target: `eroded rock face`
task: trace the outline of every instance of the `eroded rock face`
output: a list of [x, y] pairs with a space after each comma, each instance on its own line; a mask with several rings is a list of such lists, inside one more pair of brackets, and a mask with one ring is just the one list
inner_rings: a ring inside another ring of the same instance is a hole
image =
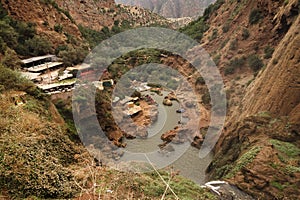
[[[275, 199], [281, 197], [285, 197], [291, 199], [297, 198], [299, 194], [297, 189], [299, 185], [300, 171], [296, 169], [298, 165], [300, 153], [299, 145], [300, 133], [299, 135], [300, 126], [295, 124], [291, 125], [287, 128], [288, 119], [285, 117], [276, 119], [261, 113], [260, 115], [248, 117], [241, 121], [231, 124], [227, 127], [225, 132], [227, 136], [221, 138], [218, 148], [219, 150], [214, 160], [208, 169], [213, 179], [224, 178], [244, 191], [256, 197], [264, 199]], [[283, 149], [288, 147], [293, 153], [289, 153]]]
[[195, 17], [202, 15], [203, 12], [206, 7], [210, 4], [214, 2], [214, 0], [116, 0], [117, 3], [119, 3], [127, 5], [133, 5], [142, 7], [146, 8], [163, 16], [169, 18]]
[[161, 24], [167, 24], [167, 21], [162, 17], [156, 14], [142, 8], [127, 7], [121, 6], [117, 6], [113, 0], [103, 0], [99, 1], [89, 0], [82, 1], [76, 0], [68, 1], [56, 0], [59, 6], [69, 11], [77, 23], [86, 27], [99, 31], [104, 27], [111, 27], [118, 22], [120, 25], [125, 19], [132, 27], [156, 23]]
[[161, 138], [162, 140], [167, 142], [171, 142], [176, 135], [177, 135], [178, 129], [180, 127], [175, 127], [174, 129], [166, 132], [167, 133], [162, 134]]
[[299, 168], [300, 156], [300, 114], [299, 110], [300, 96], [300, 59], [299, 55], [300, 43], [299, 29], [300, 25], [300, 18], [298, 14], [288, 31], [275, 50], [272, 58], [264, 70], [260, 72], [253, 83], [249, 86], [240, 106], [233, 114], [230, 121], [226, 125], [223, 131], [220, 139], [215, 149], [216, 153], [214, 160], [208, 169], [213, 179], [218, 179], [222, 178], [237, 186], [244, 191], [258, 198], [265, 199], [297, 199], [299, 196], [299, 184], [300, 172]]
[[293, 122], [300, 122], [300, 112], [295, 112], [295, 109], [299, 109], [300, 99], [300, 53], [299, 55], [300, 47], [300, 36], [299, 32], [300, 22], [300, 17], [298, 17], [274, 53], [272, 58], [265, 69], [262, 71], [248, 90], [243, 100], [239, 111], [240, 113], [239, 118], [241, 119], [248, 115], [252, 115], [261, 111], [267, 111], [277, 116], [289, 116]]

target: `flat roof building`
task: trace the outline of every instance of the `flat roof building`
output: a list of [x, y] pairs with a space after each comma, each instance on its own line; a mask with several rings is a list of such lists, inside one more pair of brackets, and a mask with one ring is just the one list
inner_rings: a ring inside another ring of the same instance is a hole
[[63, 62], [50, 62], [46, 63], [39, 65], [31, 67], [27, 69], [29, 72], [38, 73], [44, 72], [44, 71], [59, 67], [63, 65]]
[[23, 65], [23, 67], [27, 68], [42, 64], [48, 62], [56, 61], [57, 59], [58, 58], [54, 55], [46, 55], [42, 56], [32, 57], [30, 58], [21, 60], [21, 61]]

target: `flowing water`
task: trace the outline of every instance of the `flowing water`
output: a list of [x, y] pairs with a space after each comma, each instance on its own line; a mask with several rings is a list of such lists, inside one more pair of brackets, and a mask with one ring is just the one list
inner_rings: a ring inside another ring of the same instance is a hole
[[[171, 130], [178, 125], [178, 121], [182, 120], [181, 114], [175, 111], [180, 108], [179, 102], [173, 101], [173, 106], [164, 106], [162, 103], [164, 96], [169, 93], [163, 90], [163, 96], [162, 96], [148, 92], [145, 93], [152, 95], [151, 96], [158, 104], [158, 110], [159, 112], [157, 121], [152, 124], [148, 129], [148, 139], [142, 139], [126, 140], [127, 144], [126, 151], [133, 153], [143, 153], [152, 152], [153, 160], [155, 160], [157, 156], [158, 158], [157, 162], [164, 162], [169, 163], [168, 166], [172, 166], [174, 169], [179, 170], [181, 175], [186, 177], [192, 180], [197, 183], [201, 184], [205, 183], [206, 179], [205, 171], [212, 159], [212, 153], [203, 159], [199, 159], [199, 150], [191, 146], [186, 141], [186, 144], [172, 144], [172, 147], [175, 151], [168, 152], [169, 156], [163, 157], [161, 155], [158, 145], [164, 143], [161, 139], [161, 135], [167, 131]], [[126, 152], [123, 157], [131, 157]], [[165, 163], [161, 165], [164, 166]]]

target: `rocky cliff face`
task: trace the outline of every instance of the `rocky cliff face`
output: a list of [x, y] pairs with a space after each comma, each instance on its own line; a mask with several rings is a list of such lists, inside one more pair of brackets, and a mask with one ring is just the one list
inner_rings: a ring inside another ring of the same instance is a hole
[[214, 2], [214, 0], [139, 0], [141, 1], [133, 0], [116, 0], [117, 3], [119, 3], [127, 5], [133, 5], [142, 7], [146, 8], [163, 16], [169, 18], [174, 18], [191, 17], [195, 18], [201, 15], [206, 7], [210, 4]]
[[[294, 22], [289, 23], [293, 25], [277, 47], [271, 60], [267, 64], [266, 68], [261, 72], [247, 90], [247, 92], [241, 104], [240, 110], [242, 114], [238, 117], [243, 118], [248, 115], [252, 115], [262, 111], [267, 111], [276, 116], [288, 116], [292, 122], [299, 122], [300, 120], [300, 79], [300, 37], [299, 33], [300, 21], [299, 15]], [[276, 19], [281, 21], [291, 12], [283, 12], [276, 15]]]
[[[230, 110], [228, 118], [220, 139], [216, 147], [216, 155], [208, 170], [212, 179], [224, 179], [257, 198], [264, 199], [297, 199], [299, 195], [299, 182], [300, 170], [299, 166], [300, 158], [300, 94], [300, 62], [299, 53], [300, 45], [299, 28], [300, 24], [299, 9], [299, 1], [294, 0], [289, 2], [273, 1], [260, 1], [254, 2], [246, 1], [231, 7], [228, 0], [217, 10], [218, 15], [211, 15], [208, 20], [209, 28], [202, 40], [209, 51], [219, 53], [219, 68], [224, 69], [224, 79], [229, 92], [229, 102]], [[247, 67], [249, 59], [254, 54], [263, 61], [264, 67], [252, 75]], [[233, 73], [226, 74], [226, 67], [236, 65], [238, 66]], [[227, 21], [228, 28], [225, 23], [220, 31], [219, 27], [220, 21], [226, 22], [226, 16], [231, 16], [231, 20]], [[255, 12], [259, 13], [257, 22], [249, 23]], [[252, 82], [240, 87], [244, 80], [252, 76]], [[267, 48], [273, 48], [275, 52], [267, 57]], [[213, 37], [214, 32], [218, 33], [224, 32], [218, 37]], [[248, 32], [242, 30], [247, 28], [249, 34], [246, 38], [242, 35]], [[244, 55], [245, 62], [241, 61]], [[227, 11], [233, 9], [231, 13]]]
[[137, 26], [145, 26], [153, 24], [157, 24], [168, 25], [168, 21], [162, 17], [147, 10], [140, 8], [119, 5], [117, 6], [113, 0], [97, 0], [99, 1], [87, 0], [81, 1], [75, 0], [69, 1], [57, 0], [58, 5], [62, 7], [63, 9], [68, 10], [77, 23], [95, 30], [100, 30], [104, 27], [111, 27], [118, 22], [120, 24], [124, 21], [128, 22], [130, 26], [136, 27]]
[[[278, 53], [277, 58], [272, 59], [275, 50], [291, 26], [298, 14], [298, 1], [290, 1], [287, 4], [282, 1], [217, 1], [217, 3], [208, 10], [205, 15], [205, 22], [201, 24], [200, 20], [190, 26], [192, 28], [188, 30], [196, 39], [200, 37], [204, 47], [211, 55], [223, 75], [227, 93], [229, 107], [228, 112], [228, 116], [233, 116], [233, 111], [239, 108], [241, 100], [252, 85], [248, 86], [256, 77], [263, 66], [280, 67], [281, 62]], [[260, 93], [260, 97], [256, 96], [257, 94], [252, 92], [253, 96], [262, 99], [266, 97]], [[260, 107], [264, 110], [269, 105], [266, 98], [264, 102], [265, 107]], [[250, 111], [254, 105], [251, 106], [245, 113], [254, 114]], [[266, 87], [271, 84], [263, 84], [260, 82], [261, 87]], [[248, 106], [251, 98], [247, 95]], [[255, 113], [259, 110], [256, 104]], [[277, 98], [281, 98], [280, 92]], [[274, 75], [273, 72], [267, 76]], [[263, 103], [259, 100], [254, 101], [257, 102]], [[273, 80], [277, 79], [275, 75]]]

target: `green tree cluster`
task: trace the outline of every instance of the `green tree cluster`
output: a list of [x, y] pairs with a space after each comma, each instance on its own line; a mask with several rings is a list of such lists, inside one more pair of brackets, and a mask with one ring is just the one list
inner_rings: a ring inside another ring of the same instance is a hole
[[85, 46], [81, 46], [77, 48], [72, 47], [74, 46], [68, 45], [70, 46], [62, 46], [58, 54], [58, 56], [62, 58], [65, 66], [71, 66], [79, 64], [84, 60], [88, 53], [88, 48]]
[[249, 22], [251, 25], [256, 24], [263, 18], [263, 16], [262, 12], [258, 9], [253, 9], [250, 13], [249, 18]]
[[249, 67], [254, 71], [256, 72], [260, 70], [264, 65], [263, 61], [257, 56], [257, 55], [253, 54], [249, 56], [247, 60], [248, 62]]
[[[8, 16], [6, 11], [0, 3], [0, 54], [6, 55], [10, 56], [16, 53], [23, 56], [37, 56], [52, 52], [51, 44], [45, 39], [41, 37], [36, 35], [36, 25], [32, 23], [27, 23], [15, 20]], [[4, 63], [8, 67], [14, 68], [11, 64]], [[15, 53], [11, 52], [15, 51]]]

